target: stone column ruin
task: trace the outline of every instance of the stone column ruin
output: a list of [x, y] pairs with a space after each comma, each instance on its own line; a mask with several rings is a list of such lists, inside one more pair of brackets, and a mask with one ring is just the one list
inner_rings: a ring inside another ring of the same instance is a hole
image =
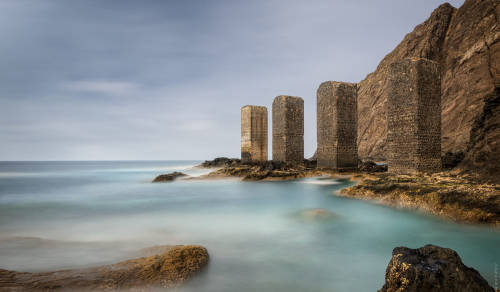
[[408, 173], [426, 173], [437, 172], [441, 170], [441, 85], [439, 64], [433, 61], [425, 59], [412, 59], [408, 58], [395, 62], [389, 66], [389, 90], [387, 108], [387, 125], [388, 129], [387, 142], [388, 172], [401, 174]]
[[357, 145], [357, 84], [331, 81], [327, 81], [320, 85], [317, 92], [317, 151], [316, 155], [318, 168], [323, 168], [339, 170], [350, 170], [357, 169], [358, 164]]
[[256, 162], [265, 162], [268, 158], [268, 115], [267, 108], [263, 106], [258, 106], [248, 105], [241, 108], [241, 159], [243, 163]]
[[298, 165], [303, 163], [304, 159], [304, 103], [303, 99], [299, 97], [287, 96], [282, 95], [276, 97], [273, 102], [272, 109], [272, 121], [273, 125], [272, 138], [272, 156], [273, 161], [282, 162], [291, 165]]

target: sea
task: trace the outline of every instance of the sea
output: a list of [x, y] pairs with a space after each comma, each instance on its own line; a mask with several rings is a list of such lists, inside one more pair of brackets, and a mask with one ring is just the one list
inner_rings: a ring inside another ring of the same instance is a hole
[[169, 183], [150, 183], [158, 174], [180, 171], [195, 177], [211, 171], [196, 167], [201, 161], [61, 161], [57, 162], [0, 162], [0, 269], [35, 272], [96, 266], [113, 263], [134, 257], [140, 249], [152, 246], [193, 244], [206, 246], [210, 255], [210, 262], [207, 268], [181, 288], [182, 292], [311, 291], [375, 291], [383, 286], [386, 268], [394, 248], [400, 246], [415, 248], [430, 244], [451, 248], [458, 252], [465, 264], [477, 270], [493, 285], [498, 279], [500, 260], [500, 230], [491, 227], [460, 224], [418, 212], [391, 208], [365, 201], [335, 196], [336, 192], [354, 184], [349, 180], [320, 177], [278, 182], [243, 182], [236, 179], [204, 180], [179, 180]]

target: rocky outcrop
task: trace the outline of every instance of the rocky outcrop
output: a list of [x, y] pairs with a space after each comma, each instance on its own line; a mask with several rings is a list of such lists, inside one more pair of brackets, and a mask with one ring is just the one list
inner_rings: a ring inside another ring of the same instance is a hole
[[[500, 157], [498, 146], [492, 147], [491, 142], [498, 144], [498, 128], [488, 131], [487, 138], [478, 143], [475, 149], [468, 147], [470, 141], [474, 139], [475, 133], [483, 131], [474, 128], [477, 120], [488, 106], [488, 98], [493, 95], [500, 79], [500, 2], [493, 0], [467, 0], [458, 10], [447, 3], [438, 7], [425, 22], [419, 25], [403, 39], [401, 43], [381, 61], [376, 70], [359, 83], [358, 102], [358, 146], [360, 158], [386, 159], [385, 142], [387, 131], [386, 112], [388, 88], [387, 78], [389, 65], [399, 59], [410, 57], [426, 58], [440, 63], [442, 76], [441, 90], [442, 94], [442, 151], [455, 153], [469, 150], [473, 151], [471, 159], [479, 155], [483, 157], [490, 155]], [[475, 167], [481, 164], [470, 163], [463, 166]], [[498, 165], [498, 160], [489, 163]], [[489, 124], [485, 124], [481, 129], [485, 129]], [[495, 111], [498, 118], [498, 108]]]
[[472, 127], [470, 140], [468, 145], [467, 154], [465, 158], [459, 167], [465, 170], [473, 169], [481, 174], [485, 178], [496, 183], [500, 183], [500, 163], [497, 161], [500, 156], [500, 85], [498, 85], [494, 93], [486, 99], [482, 114], [477, 118]]
[[453, 250], [432, 245], [427, 245], [417, 249], [412, 249], [405, 247], [398, 247], [393, 250], [392, 257], [386, 270], [385, 280], [385, 284], [378, 292], [418, 292], [422, 291], [431, 292], [482, 292], [489, 291], [494, 292], [493, 288], [489, 286], [488, 282], [475, 270], [464, 265], [461, 260], [458, 254]]
[[362, 181], [351, 187], [341, 190], [337, 195], [359, 199], [370, 200], [384, 205], [427, 212], [459, 222], [487, 224], [500, 227], [500, 185], [485, 183], [478, 179], [479, 175], [469, 176], [462, 176], [446, 173], [435, 174], [428, 176], [395, 175], [387, 173], [359, 174]]
[[39, 273], [27, 273], [4, 270], [0, 270], [0, 291], [108, 291], [143, 291], [156, 288], [170, 288], [178, 286], [206, 266], [209, 260], [208, 251], [202, 246], [174, 246], [162, 254], [125, 261], [110, 265], [92, 268]]
[[235, 166], [241, 164], [241, 160], [236, 158], [219, 157], [212, 160], [207, 160], [203, 162], [200, 166], [200, 167], [211, 168], [220, 167]]
[[153, 183], [162, 182], [170, 182], [180, 177], [186, 177], [187, 175], [183, 173], [179, 172], [174, 172], [167, 174], [163, 174], [156, 177], [153, 181]]
[[204, 177], [208, 178], [229, 177], [239, 177], [246, 181], [271, 180], [288, 180], [312, 176], [322, 174], [314, 169], [316, 166], [315, 161], [304, 160], [303, 165], [290, 165], [282, 162], [270, 161], [256, 163], [240, 164], [225, 167], [212, 172]]

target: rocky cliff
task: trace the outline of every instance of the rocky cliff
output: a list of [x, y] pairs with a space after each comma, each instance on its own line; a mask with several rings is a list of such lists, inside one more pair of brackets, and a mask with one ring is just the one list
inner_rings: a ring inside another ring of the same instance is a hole
[[[387, 74], [389, 64], [399, 59], [409, 57], [418, 57], [430, 59], [440, 63], [442, 78], [442, 152], [470, 152], [466, 156], [471, 162], [487, 157], [500, 157], [498, 146], [499, 129], [497, 121], [499, 113], [493, 97], [500, 83], [500, 0], [467, 0], [458, 10], [447, 3], [438, 7], [425, 22], [419, 25], [403, 39], [401, 43], [381, 61], [376, 70], [359, 83], [358, 100], [358, 148], [360, 158], [385, 159], [386, 123], [386, 107], [388, 87]], [[483, 165], [479, 162], [472, 162], [464, 166], [468, 167]], [[485, 115], [488, 120], [485, 124]]]

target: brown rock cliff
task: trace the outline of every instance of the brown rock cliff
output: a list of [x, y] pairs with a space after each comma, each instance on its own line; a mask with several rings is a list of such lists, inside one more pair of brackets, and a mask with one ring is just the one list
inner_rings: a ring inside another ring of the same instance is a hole
[[[476, 157], [480, 151], [482, 156], [500, 156], [497, 139], [499, 131], [494, 117], [499, 115], [497, 107], [489, 105], [488, 124], [489, 128], [485, 129], [483, 124], [477, 121], [483, 119], [487, 99], [491, 99], [500, 83], [500, 0], [467, 0], [458, 10], [447, 3], [438, 7], [425, 22], [415, 27], [413, 31], [407, 35], [399, 45], [381, 61], [376, 70], [359, 83], [358, 102], [358, 146], [360, 158], [385, 159], [385, 141], [387, 132], [386, 107], [388, 89], [387, 72], [389, 64], [399, 59], [409, 57], [418, 57], [430, 59], [440, 63], [442, 75], [442, 152], [476, 151], [465, 157]], [[477, 167], [479, 163], [467, 163], [464, 167]], [[479, 132], [481, 141], [471, 141], [471, 136], [477, 138]]]

